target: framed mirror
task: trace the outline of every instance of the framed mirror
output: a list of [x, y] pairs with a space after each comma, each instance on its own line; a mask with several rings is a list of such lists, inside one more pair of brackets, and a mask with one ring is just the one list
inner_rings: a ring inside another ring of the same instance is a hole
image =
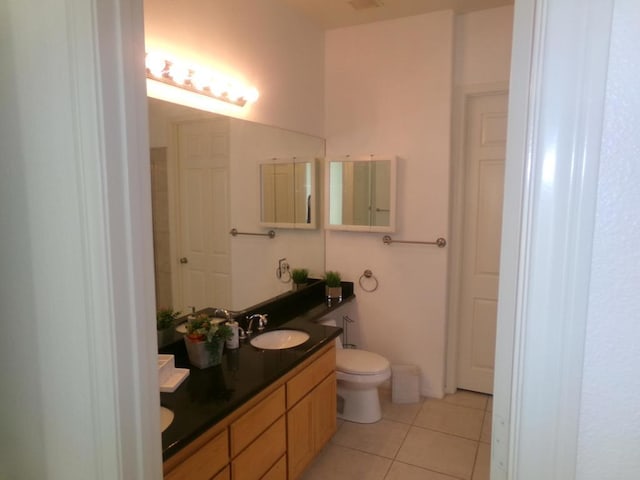
[[342, 230], [376, 232], [395, 232], [396, 204], [396, 173], [397, 161], [395, 157], [380, 159], [373, 156], [357, 158], [348, 157], [328, 159], [325, 178], [327, 191], [325, 223], [325, 228], [333, 230]]
[[[294, 131], [197, 110], [180, 105], [149, 98], [149, 128], [150, 132], [154, 251], [157, 306], [188, 312], [190, 308], [219, 307], [231, 310], [241, 310], [291, 290], [289, 275], [278, 278], [275, 271], [283, 257], [292, 268], [307, 268], [312, 277], [319, 278], [324, 271], [324, 231], [317, 228], [280, 229], [273, 240], [264, 235], [269, 229], [260, 225], [260, 178], [258, 165], [266, 158], [277, 157], [302, 160], [313, 163], [313, 159], [325, 157], [325, 139]], [[250, 235], [229, 235], [232, 228]], [[320, 172], [321, 164], [314, 162]]]
[[314, 158], [274, 158], [268, 161], [260, 163], [260, 225], [264, 227], [306, 229], [315, 229], [317, 225], [316, 162]]

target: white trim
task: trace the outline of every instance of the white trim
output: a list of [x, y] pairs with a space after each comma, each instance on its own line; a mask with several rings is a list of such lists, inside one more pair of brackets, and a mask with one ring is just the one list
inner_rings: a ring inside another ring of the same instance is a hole
[[143, 68], [144, 50], [142, 2], [120, 0], [90, 2], [10, 2], [3, 10], [6, 41], [0, 42], [0, 57], [13, 59], [5, 81], [0, 83], [0, 96], [7, 100], [0, 112], [4, 128], [0, 129], [3, 152], [0, 198], [2, 225], [2, 268], [13, 276], [0, 287], [0, 297], [4, 315], [13, 320], [5, 323], [0, 351], [3, 367], [0, 429], [4, 436], [0, 467], [7, 478], [50, 478], [139, 479], [161, 478], [162, 472], [154, 317], [150, 188]]
[[498, 94], [508, 94], [509, 85], [506, 81], [488, 84], [480, 84], [460, 86], [455, 89], [452, 122], [452, 146], [450, 212], [450, 231], [448, 263], [449, 276], [448, 286], [447, 344], [445, 382], [445, 393], [450, 394], [455, 392], [457, 388], [458, 336], [460, 322], [459, 317], [460, 288], [461, 276], [461, 264], [463, 248], [463, 242], [458, 240], [463, 236], [465, 168], [464, 148], [466, 112], [466, 108], [469, 98], [473, 97]]
[[585, 326], [598, 168], [613, 0], [599, 2], [534, 0], [516, 2], [505, 189], [496, 362], [491, 479], [575, 479], [575, 473]]

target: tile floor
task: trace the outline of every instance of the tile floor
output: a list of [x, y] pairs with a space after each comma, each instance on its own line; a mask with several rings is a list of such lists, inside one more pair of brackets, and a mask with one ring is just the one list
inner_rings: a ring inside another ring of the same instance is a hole
[[491, 396], [461, 390], [440, 400], [428, 398], [416, 404], [392, 404], [390, 390], [380, 390], [383, 419], [373, 424], [361, 424], [339, 421], [337, 432], [302, 476], [303, 480], [489, 480], [492, 400]]

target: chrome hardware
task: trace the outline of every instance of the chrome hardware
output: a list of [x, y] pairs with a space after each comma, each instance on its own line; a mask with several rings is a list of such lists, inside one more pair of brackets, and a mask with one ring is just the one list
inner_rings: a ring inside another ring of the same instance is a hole
[[246, 334], [249, 335], [253, 333], [252, 327], [254, 319], [258, 319], [258, 330], [260, 331], [264, 330], [265, 326], [268, 322], [267, 318], [267, 314], [254, 314], [248, 317], [249, 323], [248, 328], [247, 326]]
[[445, 247], [447, 244], [446, 240], [442, 237], [438, 238], [434, 241], [415, 241], [397, 240], [393, 240], [389, 235], [385, 235], [382, 240], [385, 245], [389, 245], [393, 243], [415, 244], [430, 245], [435, 245], [441, 248]]
[[243, 232], [239, 232], [236, 228], [232, 228], [229, 233], [233, 236], [241, 235], [260, 236], [266, 236], [272, 239], [276, 236], [276, 232], [274, 230], [270, 230], [266, 233], [259, 233]]
[[[379, 284], [377, 278], [373, 274], [373, 273], [370, 269], [366, 269], [360, 277], [359, 282], [360, 287], [366, 292], [372, 292], [377, 290]], [[364, 284], [365, 280], [363, 279], [371, 279], [374, 283], [366, 288]]]

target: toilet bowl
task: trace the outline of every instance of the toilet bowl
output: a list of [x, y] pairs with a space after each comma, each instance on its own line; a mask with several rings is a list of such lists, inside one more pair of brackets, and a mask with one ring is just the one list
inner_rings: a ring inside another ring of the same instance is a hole
[[[340, 336], [336, 340], [336, 366], [337, 390], [339, 401], [338, 418], [359, 423], [375, 423], [382, 417], [378, 390], [378, 386], [390, 378], [391, 372], [389, 361], [384, 357], [375, 353], [358, 349], [343, 349]], [[335, 320], [323, 320], [321, 324], [335, 326]]]

